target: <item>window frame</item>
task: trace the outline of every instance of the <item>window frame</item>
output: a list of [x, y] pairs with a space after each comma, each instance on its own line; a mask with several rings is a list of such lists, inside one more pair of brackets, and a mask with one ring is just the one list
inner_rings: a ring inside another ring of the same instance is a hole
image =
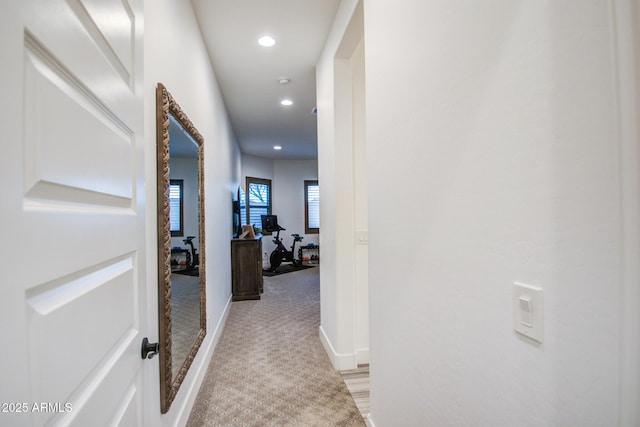
[[[305, 216], [305, 234], [319, 234], [319, 228], [313, 228], [309, 227], [309, 210], [308, 195], [308, 191], [310, 186], [319, 186], [318, 180], [304, 180], [304, 196], [305, 208], [304, 212]], [[319, 211], [318, 214], [319, 217]]]
[[[184, 179], [170, 179], [169, 184], [169, 188], [176, 185], [180, 187], [179, 210], [179, 221], [180, 227], [178, 230], [174, 230], [170, 231], [172, 237], [184, 237]], [[171, 199], [169, 197], [169, 203], [171, 203]], [[170, 216], [171, 219], [171, 213]]]
[[[246, 203], [246, 224], [253, 225], [250, 220], [251, 216], [250, 191], [250, 184], [267, 185], [268, 189], [267, 215], [272, 215], [273, 199], [273, 188], [271, 179], [251, 177], [246, 176], [246, 193], [245, 197]], [[263, 230], [262, 234], [266, 235], [270, 235], [273, 233]], [[261, 228], [261, 222], [258, 227]]]

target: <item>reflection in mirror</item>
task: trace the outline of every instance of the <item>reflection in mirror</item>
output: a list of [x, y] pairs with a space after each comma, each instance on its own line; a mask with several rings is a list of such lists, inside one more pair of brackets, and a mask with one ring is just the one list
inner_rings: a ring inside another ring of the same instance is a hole
[[[171, 242], [171, 322], [172, 359], [177, 362], [186, 360], [188, 353], [200, 330], [199, 293], [198, 218], [198, 145], [171, 113], [169, 121], [170, 220]], [[176, 377], [181, 363], [172, 363], [172, 378]]]
[[158, 176], [159, 327], [161, 348], [160, 353], [161, 413], [167, 412], [206, 334], [204, 240], [203, 141], [202, 137], [163, 85], [159, 84], [157, 90]]

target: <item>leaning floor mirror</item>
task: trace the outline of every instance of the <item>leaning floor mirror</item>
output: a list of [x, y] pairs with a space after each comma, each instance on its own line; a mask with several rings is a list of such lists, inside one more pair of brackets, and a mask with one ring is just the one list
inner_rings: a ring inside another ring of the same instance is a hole
[[167, 413], [206, 334], [205, 261], [203, 163], [203, 138], [169, 92], [162, 84], [158, 84], [156, 92], [157, 152], [158, 281], [160, 385], [161, 413]]

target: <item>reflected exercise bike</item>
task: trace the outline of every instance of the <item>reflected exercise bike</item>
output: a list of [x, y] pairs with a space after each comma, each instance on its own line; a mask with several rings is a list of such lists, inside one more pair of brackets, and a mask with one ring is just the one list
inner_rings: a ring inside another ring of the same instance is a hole
[[182, 271], [187, 272], [192, 272], [199, 268], [199, 255], [196, 248], [194, 247], [193, 240], [196, 236], [187, 236], [182, 242], [190, 248], [186, 249], [176, 246], [171, 249], [172, 254], [183, 253], [185, 258], [184, 263], [178, 261], [172, 257], [172, 270], [174, 270], [174, 264], [175, 266], [175, 271], [178, 272]]
[[188, 262], [187, 263], [187, 270], [193, 270], [199, 267], [199, 255], [192, 241], [196, 236], [188, 236], [182, 241], [188, 246], [190, 246], [190, 252], [187, 252], [188, 257], [187, 258]]

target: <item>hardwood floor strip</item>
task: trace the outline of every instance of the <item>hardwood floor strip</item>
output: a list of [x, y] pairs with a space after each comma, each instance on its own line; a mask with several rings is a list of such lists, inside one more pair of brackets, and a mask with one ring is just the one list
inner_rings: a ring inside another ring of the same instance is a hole
[[366, 420], [370, 410], [370, 393], [369, 370], [369, 365], [364, 365], [354, 370], [341, 371], [341, 375], [363, 418]]

